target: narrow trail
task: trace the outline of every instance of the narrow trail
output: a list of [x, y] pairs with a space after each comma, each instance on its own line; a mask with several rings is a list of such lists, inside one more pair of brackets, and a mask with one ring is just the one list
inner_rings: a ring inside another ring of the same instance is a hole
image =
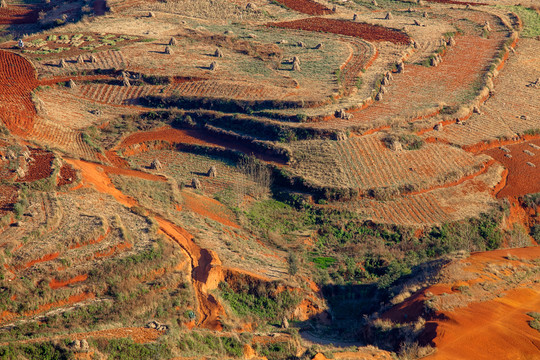
[[[215, 330], [222, 330], [220, 317], [225, 315], [224, 309], [209, 291], [215, 289], [222, 279], [221, 262], [215, 252], [202, 248], [194, 242], [194, 238], [189, 232], [157, 214], [153, 214], [158, 224], [161, 232], [184, 249], [189, 256], [191, 264], [193, 285], [198, 302], [198, 326]], [[123, 175], [139, 177], [155, 181], [165, 181], [165, 178], [133, 170], [121, 169], [80, 160], [66, 159], [68, 163], [81, 171], [83, 187], [93, 186], [99, 192], [112, 195], [120, 203], [128, 207], [140, 206], [136, 200], [116, 189], [108, 175], [110, 173], [119, 173]]]
[[[89, 338], [104, 338], [111, 339], [130, 338], [134, 340], [134, 342], [142, 344], [150, 342], [156, 341], [158, 337], [164, 333], [164, 331], [159, 331], [155, 329], [134, 327], [124, 327], [120, 328], [116, 328], [87, 332], [75, 333], [71, 334], [37, 338], [27, 340], [17, 341], [17, 344], [28, 344], [67, 339], [72, 340], [81, 340]], [[0, 346], [7, 346], [11, 343], [0, 343]]]

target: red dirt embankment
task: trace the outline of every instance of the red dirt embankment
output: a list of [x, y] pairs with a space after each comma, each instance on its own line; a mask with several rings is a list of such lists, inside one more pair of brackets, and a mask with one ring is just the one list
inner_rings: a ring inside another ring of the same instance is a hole
[[[270, 154], [261, 153], [232, 137], [215, 135], [196, 130], [182, 129], [175, 129], [168, 126], [145, 132], [138, 132], [130, 135], [119, 144], [107, 152], [107, 156], [112, 163], [122, 167], [124, 160], [113, 152], [123, 149], [123, 156], [131, 156], [148, 150], [151, 142], [161, 142], [173, 145], [180, 144], [189, 144], [206, 146], [234, 150], [248, 154], [253, 154], [259, 159], [278, 166], [284, 163], [283, 159], [277, 157]], [[153, 145], [152, 148], [157, 149], [162, 149], [166, 147]], [[135, 145], [142, 145], [138, 147]]]
[[7, 51], [0, 50], [0, 118], [13, 135], [25, 135], [33, 128], [33, 120], [36, 115], [36, 111], [33, 103], [31, 94], [33, 90], [38, 84], [32, 64], [21, 56]]
[[130, 197], [123, 194], [122, 192], [115, 188], [107, 174], [110, 173], [138, 177], [148, 180], [165, 182], [166, 180], [163, 176], [158, 176], [134, 170], [123, 169], [87, 162], [82, 160], [68, 159], [66, 161], [76, 168], [81, 170], [82, 180], [82, 185], [88, 187], [93, 185], [97, 191], [111, 195], [120, 203], [129, 207], [137, 205], [136, 201]]
[[[221, 271], [221, 262], [214, 252], [199, 247], [193, 240], [193, 236], [183, 229], [159, 216], [155, 215], [161, 231], [178, 244], [186, 251], [191, 261], [193, 285], [195, 289], [199, 306], [198, 326], [218, 330], [222, 328], [220, 318], [226, 314], [220, 303], [208, 291], [216, 288], [223, 275]], [[141, 177], [156, 181], [164, 181], [162, 177], [152, 175], [137, 171], [104, 166], [80, 160], [67, 159], [68, 163], [81, 170], [82, 182], [85, 186], [93, 185], [97, 191], [111, 195], [119, 202], [129, 207], [138, 205], [137, 201], [116, 189], [106, 173], [120, 173], [124, 175]], [[115, 251], [130, 244], [123, 243], [111, 249]], [[102, 257], [110, 254], [98, 254]]]
[[120, 149], [145, 142], [158, 140], [173, 143], [185, 143], [190, 144], [212, 146], [213, 144], [203, 140], [198, 137], [198, 132], [194, 130], [181, 130], [168, 127], [163, 127], [151, 131], [139, 132], [130, 135], [123, 140], [115, 149]]
[[437, 349], [436, 353], [426, 359], [535, 359], [540, 358], [540, 332], [528, 326], [528, 321], [532, 319], [526, 313], [540, 309], [540, 292], [536, 289], [526, 289], [522, 288], [507, 292], [504, 297], [484, 302], [471, 304], [464, 308], [445, 314], [450, 320], [439, 322], [436, 331], [436, 337], [433, 341]]
[[198, 311], [197, 326], [218, 330], [222, 329], [220, 318], [225, 315], [224, 308], [208, 291], [216, 288], [223, 277], [223, 273], [221, 270], [221, 262], [215, 253], [209, 250], [200, 248], [193, 240], [193, 236], [185, 230], [160, 217], [156, 217], [160, 230], [172, 240], [176, 242], [187, 252], [191, 262], [193, 284], [198, 300]]
[[[528, 274], [535, 268], [534, 261], [540, 260], [540, 247], [528, 247], [475, 253], [463, 260], [457, 260], [444, 268], [453, 270], [443, 271], [442, 283], [423, 289], [400, 304], [396, 305], [383, 315], [383, 318], [402, 323], [416, 321], [419, 316], [424, 316], [424, 301], [429, 297], [436, 297], [444, 303], [445, 299], [456, 298], [460, 293], [463, 298], [463, 304], [452, 302], [454, 310], [437, 312], [427, 323], [421, 340], [431, 342], [438, 350], [426, 359], [540, 359], [540, 332], [530, 327], [528, 323], [532, 318], [526, 314], [540, 309], [540, 287], [534, 274], [522, 279], [519, 275]], [[444, 293], [451, 294], [447, 296], [438, 296]], [[461, 288], [467, 289], [465, 295]]]
[[67, 280], [61, 281], [54, 279], [49, 282], [49, 285], [51, 289], [56, 289], [60, 288], [65, 287], [71, 284], [84, 281], [88, 279], [88, 274], [81, 274]]
[[325, 6], [314, 1], [308, 0], [275, 0], [279, 3], [295, 11], [310, 15], [324, 15], [333, 13], [334, 12]]
[[[496, 198], [517, 197], [530, 193], [535, 193], [540, 192], [540, 139], [538, 139], [512, 145], [507, 145], [506, 148], [511, 151], [508, 153], [499, 148], [491, 149], [481, 152], [492, 157], [503, 165], [508, 171], [508, 175], [506, 181], [506, 185], [496, 194]], [[527, 162], [535, 165], [531, 167]], [[510, 155], [510, 157], [505, 156]]]
[[310, 31], [331, 33], [356, 37], [369, 41], [377, 42], [388, 41], [397, 44], [409, 45], [411, 39], [405, 34], [399, 31], [389, 29], [382, 26], [354, 22], [343, 20], [315, 17], [310, 18], [267, 24], [270, 26], [293, 29]]

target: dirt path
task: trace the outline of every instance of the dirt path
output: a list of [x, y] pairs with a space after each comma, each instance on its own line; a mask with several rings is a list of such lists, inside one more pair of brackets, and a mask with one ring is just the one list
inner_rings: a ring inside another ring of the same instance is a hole
[[161, 217], [157, 216], [156, 218], [161, 230], [172, 240], [176, 242], [187, 252], [191, 262], [193, 284], [198, 300], [198, 313], [197, 326], [218, 330], [222, 330], [222, 325], [218, 318], [226, 313], [220, 303], [208, 291], [217, 287], [223, 276], [221, 269], [221, 263], [218, 257], [213, 251], [200, 248], [193, 240], [193, 236], [183, 229], [175, 225]]
[[[222, 328], [219, 318], [225, 314], [224, 309], [209, 291], [216, 288], [222, 278], [221, 263], [217, 255], [213, 251], [202, 248], [195, 243], [192, 235], [185, 230], [155, 213], [155, 217], [160, 229], [168, 238], [177, 243], [188, 253], [192, 267], [192, 274], [193, 284], [198, 302], [198, 326], [218, 330]], [[134, 176], [156, 181], [164, 181], [165, 179], [161, 177], [134, 170], [120, 169], [79, 160], [68, 159], [67, 162], [81, 171], [83, 186], [93, 186], [97, 191], [111, 195], [119, 202], [127, 207], [139, 206], [138, 202], [115, 188], [107, 173], [115, 173], [130, 176]]]
[[[155, 341], [157, 338], [165, 332], [149, 328], [131, 327], [124, 327], [122, 328], [117, 328], [102, 330], [87, 332], [75, 333], [67, 335], [62, 335], [50, 337], [46, 337], [31, 339], [29, 340], [17, 341], [17, 344], [39, 343], [48, 341], [68, 339], [71, 340], [81, 340], [91, 338], [105, 338], [109, 339], [130, 338], [134, 340], [134, 342], [142, 344]], [[9, 345], [9, 343], [4, 343], [0, 345], [1, 346]]]

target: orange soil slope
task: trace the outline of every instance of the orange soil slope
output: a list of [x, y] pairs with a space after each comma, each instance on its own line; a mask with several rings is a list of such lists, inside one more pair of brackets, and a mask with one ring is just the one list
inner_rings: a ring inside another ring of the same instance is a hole
[[169, 127], [164, 127], [155, 130], [135, 133], [125, 138], [115, 149], [124, 148], [149, 141], [164, 141], [172, 143], [185, 143], [199, 145], [213, 145], [197, 137], [198, 132], [189, 130], [180, 130]]
[[[522, 196], [526, 194], [540, 192], [540, 139], [539, 139], [512, 145], [507, 145], [506, 148], [511, 151], [508, 154], [500, 148], [491, 149], [482, 152], [492, 157], [504, 165], [508, 170], [508, 175], [506, 185], [497, 195], [498, 198]], [[534, 164], [534, 167], [527, 164], [527, 162]], [[510, 154], [511, 158], [505, 156]]]
[[[418, 292], [402, 303], [395, 306], [382, 316], [400, 323], [414, 321], [420, 316], [424, 316], [424, 301], [427, 297], [438, 296], [445, 293], [449, 295], [438, 297], [445, 300], [461, 292], [460, 287], [467, 287], [471, 293], [464, 295], [467, 305], [454, 305], [453, 310], [438, 312], [427, 322], [422, 340], [431, 342], [438, 350], [427, 359], [540, 359], [540, 332], [530, 327], [528, 323], [532, 318], [526, 314], [540, 310], [540, 288], [537, 277], [532, 276], [526, 281], [517, 278], [526, 273], [535, 272], [536, 262], [540, 257], [540, 247], [526, 247], [528, 248], [508, 249], [475, 253], [469, 257], [452, 263], [460, 265], [463, 271], [453, 270], [443, 276], [443, 283], [437, 284]], [[489, 288], [489, 296], [482, 295], [472, 287], [476, 286]], [[498, 268], [498, 273], [489, 268]], [[521, 271], [512, 273], [508, 269]]]
[[239, 225], [232, 220], [233, 215], [225, 206], [216, 200], [190, 192], [184, 191], [182, 195], [184, 201], [184, 205], [189, 209], [198, 214], [211, 219], [225, 225], [230, 226], [235, 228], [239, 228]]
[[506, 296], [490, 301], [472, 304], [467, 307], [445, 314], [450, 319], [439, 323], [436, 331], [437, 335], [433, 341], [438, 351], [427, 359], [540, 359], [540, 332], [530, 327], [527, 322], [532, 319], [526, 313], [540, 309], [540, 289], [517, 289], [508, 292]]

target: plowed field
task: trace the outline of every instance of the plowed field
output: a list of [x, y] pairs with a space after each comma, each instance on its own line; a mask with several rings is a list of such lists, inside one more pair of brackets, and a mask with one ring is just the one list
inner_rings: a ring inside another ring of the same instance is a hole
[[[529, 193], [535, 193], [540, 192], [540, 140], [533, 140], [531, 141], [505, 147], [511, 151], [508, 153], [499, 148], [492, 149], [482, 152], [492, 157], [504, 165], [508, 170], [508, 175], [506, 185], [497, 195], [498, 198], [522, 196]], [[535, 166], [531, 166], [526, 163], [532, 163]], [[512, 157], [506, 157], [507, 154]]]
[[36, 113], [34, 105], [32, 101], [31, 92], [37, 85], [34, 68], [27, 60], [20, 56], [10, 52], [4, 51], [0, 51], [0, 119], [11, 132], [16, 135], [26, 135], [33, 126], [33, 120]]
[[52, 163], [54, 159], [54, 155], [50, 152], [43, 150], [35, 149], [31, 149], [31, 158], [28, 162], [28, 171], [25, 177], [18, 180], [18, 181], [23, 182], [30, 182], [38, 180], [43, 179], [51, 175], [52, 171]]
[[313, 17], [304, 19], [268, 24], [270, 26], [300, 30], [330, 33], [356, 37], [369, 41], [379, 42], [384, 41], [405, 45], [409, 44], [410, 38], [405, 34], [398, 31], [389, 29], [381, 26], [335, 19]]
[[308, 0], [277, 0], [279, 3], [284, 5], [293, 10], [310, 15], [324, 15], [333, 13], [333, 11], [329, 9], [325, 6], [314, 1]]

